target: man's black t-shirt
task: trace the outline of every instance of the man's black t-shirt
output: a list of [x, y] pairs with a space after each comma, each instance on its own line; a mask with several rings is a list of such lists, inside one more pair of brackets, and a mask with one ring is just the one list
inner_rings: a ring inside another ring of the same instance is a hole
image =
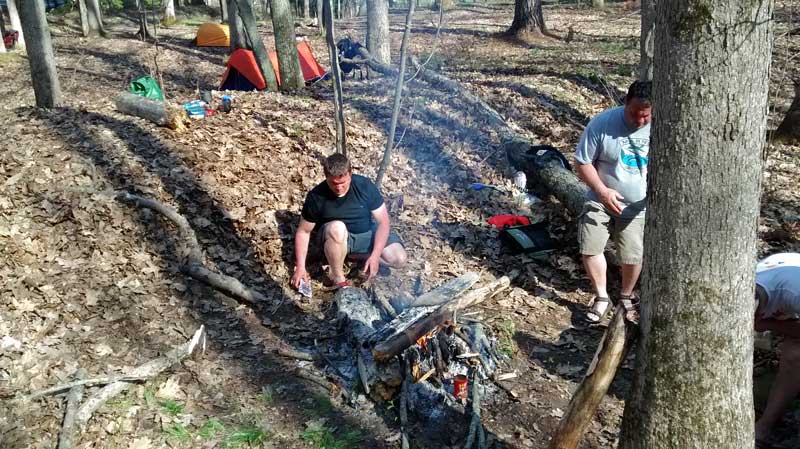
[[324, 181], [311, 190], [306, 197], [301, 214], [303, 219], [316, 224], [324, 224], [331, 221], [338, 220], [344, 222], [349, 233], [356, 234], [370, 231], [372, 224], [371, 211], [380, 207], [384, 201], [378, 189], [368, 178], [354, 174], [348, 192], [342, 197], [337, 197], [330, 189], [326, 182]]

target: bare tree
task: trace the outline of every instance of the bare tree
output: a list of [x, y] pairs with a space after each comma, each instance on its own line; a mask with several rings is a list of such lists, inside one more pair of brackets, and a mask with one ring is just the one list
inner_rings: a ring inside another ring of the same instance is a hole
[[28, 40], [27, 50], [36, 102], [37, 107], [52, 108], [59, 105], [61, 101], [61, 92], [51, 40], [49, 29], [46, 19], [44, 2], [39, 0], [23, 0], [20, 4], [20, 15], [22, 28]]
[[592, 7], [596, 9], [604, 9], [605, 7], [605, 0], [592, 0]]
[[294, 28], [294, 21], [289, 0], [271, 0], [272, 18], [275, 40], [275, 45], [279, 61], [280, 85], [280, 90], [290, 90], [299, 89], [304, 87], [304, 81], [300, 66], [297, 48], [296, 38]]
[[[230, 28], [233, 29], [241, 24], [241, 28], [237, 30], [235, 35], [236, 39], [234, 42], [234, 32], [231, 33], [231, 45], [236, 48], [243, 48], [252, 50], [256, 59], [257, 64], [267, 85], [267, 89], [272, 90], [277, 90], [277, 80], [261, 36], [258, 29], [252, 7], [251, 0], [232, 0], [229, 6], [229, 14], [231, 22]], [[295, 49], [295, 58], [297, 58], [296, 53]]]
[[228, 9], [228, 1], [226, 0], [219, 0], [220, 10], [220, 22], [224, 24], [227, 20], [229, 16]]
[[310, 0], [303, 0], [303, 18], [307, 19], [310, 18]]
[[336, 129], [336, 152], [346, 155], [346, 127], [343, 109], [343, 104], [341, 82], [341, 73], [339, 65], [338, 52], [335, 43], [333, 13], [331, 4], [332, 0], [323, 0], [323, 9], [322, 18], [326, 34], [326, 41], [328, 48], [333, 79], [334, 103], [334, 118]]
[[367, 0], [367, 25], [366, 46], [371, 55], [379, 62], [383, 64], [389, 64], [391, 61], [391, 55], [389, 35], [389, 27], [388, 4], [387, 0]]
[[648, 81], [653, 80], [653, 59], [654, 47], [655, 25], [655, 12], [656, 0], [641, 0], [641, 24], [640, 47], [639, 80]]
[[754, 440], [752, 373], [755, 256], [762, 170], [761, 156], [765, 138], [767, 98], [772, 37], [772, 1], [741, 0], [675, 0], [658, 2], [654, 62], [654, 123], [648, 164], [648, 207], [643, 274], [641, 329], [634, 382], [624, 413], [620, 449], [713, 448], [753, 448]]
[[7, 7], [9, 12], [9, 16], [11, 24], [11, 28], [19, 33], [17, 43], [22, 46], [25, 46], [25, 37], [21, 23], [19, 13], [17, 9], [16, 2], [18, 0], [7, 0]]
[[542, 0], [515, 0], [515, 8], [514, 17], [511, 25], [507, 32], [509, 34], [522, 37], [528, 34], [537, 35], [545, 34], [546, 30], [542, 9]]
[[148, 13], [146, 5], [144, 0], [137, 0], [137, 4], [139, 19], [139, 29], [136, 35], [143, 41], [150, 39], [154, 39], [154, 33], [151, 33], [148, 18]]

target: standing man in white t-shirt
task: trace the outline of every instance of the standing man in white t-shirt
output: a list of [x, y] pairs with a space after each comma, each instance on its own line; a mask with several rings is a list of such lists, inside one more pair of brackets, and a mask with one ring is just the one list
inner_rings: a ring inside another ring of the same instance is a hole
[[577, 174], [590, 188], [579, 222], [578, 239], [584, 265], [595, 292], [595, 298], [586, 315], [587, 321], [595, 323], [601, 320], [610, 307], [609, 295], [607, 291], [607, 263], [603, 252], [610, 237], [614, 239], [621, 265], [622, 279], [620, 299], [623, 306], [630, 311], [637, 301], [633, 292], [641, 271], [646, 203], [648, 154], [650, 145], [651, 98], [652, 82], [636, 81], [629, 87], [624, 105], [607, 110], [592, 119], [584, 131], [575, 153]]
[[766, 406], [755, 427], [756, 449], [768, 448], [767, 442], [771, 430], [784, 413], [788, 406], [800, 393], [800, 382], [797, 377], [800, 372], [800, 309], [800, 254], [792, 253], [782, 253], [773, 255], [759, 262], [756, 269], [756, 298], [758, 302], [755, 318], [755, 330], [760, 332], [769, 331], [784, 338], [780, 348], [780, 366], [776, 377], [771, 388]]

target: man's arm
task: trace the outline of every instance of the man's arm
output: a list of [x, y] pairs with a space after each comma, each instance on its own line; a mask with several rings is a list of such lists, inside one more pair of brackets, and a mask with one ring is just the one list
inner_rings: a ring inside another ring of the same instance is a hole
[[307, 279], [306, 261], [311, 233], [316, 224], [301, 218], [298, 228], [295, 234], [294, 244], [295, 256], [295, 270], [291, 280], [294, 286], [298, 288], [301, 279]]
[[370, 213], [378, 226], [375, 233], [372, 252], [366, 262], [364, 271], [370, 278], [378, 272], [381, 255], [386, 246], [390, 232], [390, 218], [385, 204], [382, 205]]
[[618, 215], [623, 211], [619, 201], [625, 198], [616, 191], [607, 187], [601, 180], [597, 171], [593, 164], [590, 163], [586, 164], [577, 164], [576, 171], [580, 179], [587, 184], [590, 189], [595, 192], [601, 202], [612, 212]]

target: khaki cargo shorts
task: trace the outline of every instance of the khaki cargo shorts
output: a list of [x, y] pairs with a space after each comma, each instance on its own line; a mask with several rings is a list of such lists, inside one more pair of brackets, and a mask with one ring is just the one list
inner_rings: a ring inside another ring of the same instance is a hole
[[579, 219], [578, 240], [581, 254], [593, 256], [604, 253], [609, 238], [613, 238], [621, 264], [637, 265], [642, 263], [643, 251], [643, 241], [645, 221], [645, 214], [641, 214], [634, 219], [624, 219], [608, 214], [602, 204], [587, 200]]

